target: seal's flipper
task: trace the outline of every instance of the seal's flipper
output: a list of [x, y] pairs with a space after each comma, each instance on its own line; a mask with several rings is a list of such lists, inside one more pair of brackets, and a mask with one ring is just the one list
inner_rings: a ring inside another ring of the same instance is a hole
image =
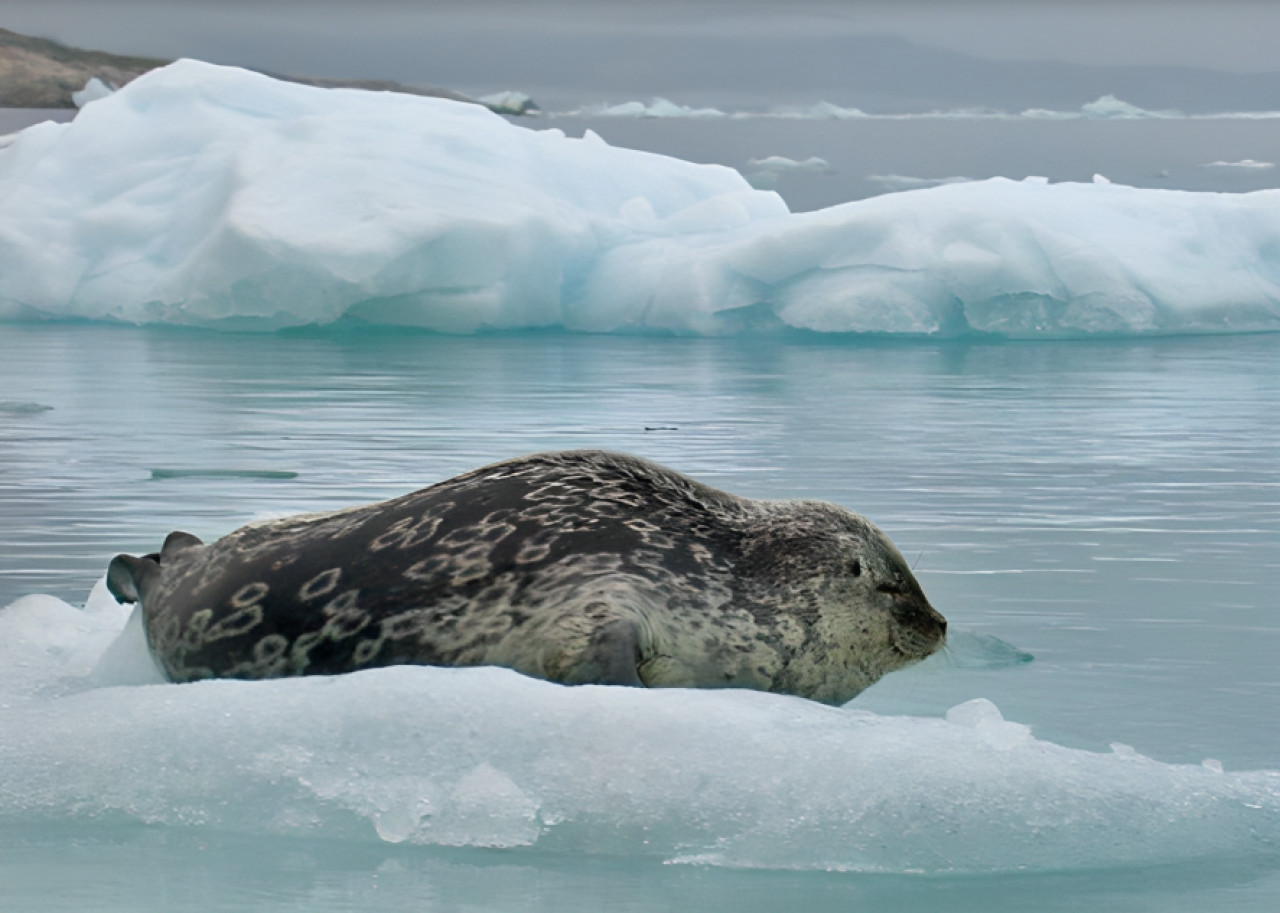
[[160, 576], [160, 568], [154, 556], [138, 557], [122, 554], [116, 556], [110, 563], [107, 574], [107, 585], [110, 592], [119, 603], [136, 603], [145, 596], [146, 591], [158, 581]]
[[568, 669], [563, 681], [568, 684], [601, 684], [646, 687], [638, 674], [639, 652], [639, 633], [636, 623], [630, 620], [618, 619], [603, 624], [595, 630], [589, 643], [574, 665]]
[[205, 546], [202, 540], [192, 534], [181, 531], [174, 531], [167, 536], [161, 550], [159, 563], [163, 565], [180, 553], [192, 548]]

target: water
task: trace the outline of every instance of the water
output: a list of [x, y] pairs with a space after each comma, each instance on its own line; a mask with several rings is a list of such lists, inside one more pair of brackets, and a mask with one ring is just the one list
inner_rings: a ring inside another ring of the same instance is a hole
[[[935, 720], [958, 703], [981, 696], [1046, 742], [1098, 753], [1098, 810], [1122, 793], [1116, 771], [1129, 748], [1158, 761], [1157, 775], [1212, 758], [1229, 771], [1280, 768], [1280, 618], [1280, 385], [1280, 336], [1073, 343], [863, 345], [820, 339], [700, 340], [539, 335], [458, 338], [392, 333], [255, 336], [79, 325], [12, 325], [0, 333], [0, 606], [35, 592], [81, 604], [113, 553], [152, 551], [171, 528], [213, 538], [253, 518], [346, 505], [403, 493], [489, 461], [539, 449], [600, 446], [640, 453], [744, 496], [828, 498], [872, 516], [914, 562], [921, 583], [957, 633], [958, 657], [892, 675], [856, 699], [852, 709]], [[1272, 910], [1280, 899], [1280, 867], [1258, 836], [1227, 860], [1194, 846], [1194, 818], [1171, 838], [1152, 830], [1152, 860], [1095, 870], [1106, 861], [1018, 874], [1020, 832], [972, 848], [977, 875], [911, 875], [909, 832], [887, 837], [889, 869], [882, 874], [732, 870], [721, 865], [670, 865], [622, 836], [606, 856], [554, 844], [503, 850], [433, 848], [381, 841], [363, 819], [339, 822], [319, 836], [245, 832], [250, 825], [141, 824], [127, 816], [80, 816], [69, 806], [50, 818], [0, 820], [0, 906], [16, 909], [554, 909], [855, 909]], [[162, 691], [92, 690], [76, 698], [141, 709], [169, 705]], [[201, 696], [203, 712], [247, 715], [279, 690], [240, 700], [226, 691]], [[103, 782], [154, 779], [162, 802], [164, 768], [139, 755]], [[1034, 753], [973, 788], [1017, 787], [1038, 770]], [[985, 816], [956, 797], [943, 813], [954, 827], [979, 833]], [[991, 636], [1035, 656], [1031, 663], [995, 659], [978, 639]], [[763, 714], [751, 694], [687, 711]], [[471, 686], [522, 701], [521, 684], [484, 679]], [[1090, 802], [1063, 782], [1070, 815], [1090, 815]], [[934, 739], [901, 729], [908, 752], [927, 753]], [[1079, 858], [1105, 859], [1109, 849], [1075, 836]], [[368, 730], [345, 764], [373, 752], [380, 734]], [[927, 797], [927, 781], [885, 781], [895, 789]], [[22, 752], [34, 734], [8, 731], [0, 740]], [[122, 716], [120, 732], [163, 738], [164, 730], [137, 729]], [[662, 695], [639, 714], [675, 712]], [[708, 764], [691, 741], [686, 767]], [[93, 753], [48, 755], [94, 765]], [[730, 820], [706, 806], [712, 829]], [[359, 722], [358, 687], [346, 712]], [[50, 773], [54, 785], [85, 775]], [[766, 713], [763, 732], [784, 731]]]
[[517, 121], [531, 127], [556, 127], [575, 137], [592, 128], [611, 144], [738, 168], [754, 181], [748, 161], [778, 154], [799, 161], [816, 155], [830, 164], [830, 173], [786, 173], [772, 186], [794, 211], [812, 210], [911, 186], [883, 181], [884, 175], [926, 179], [1046, 176], [1053, 181], [1089, 182], [1097, 172], [1117, 183], [1136, 187], [1201, 191], [1242, 192], [1277, 187], [1277, 168], [1213, 167], [1213, 162], [1280, 162], [1280, 137], [1272, 120], [1099, 120], [1043, 121], [1028, 119], [994, 120], [966, 118], [834, 121], [758, 119], [702, 121], [554, 116]]

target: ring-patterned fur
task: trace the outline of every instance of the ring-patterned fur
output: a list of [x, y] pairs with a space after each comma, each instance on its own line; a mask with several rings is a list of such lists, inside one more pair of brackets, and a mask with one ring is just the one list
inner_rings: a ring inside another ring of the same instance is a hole
[[742, 687], [795, 694], [826, 702], [844, 702], [887, 672], [923, 658], [941, 647], [946, 629], [893, 544], [871, 522], [837, 505], [816, 501], [758, 501], [729, 495], [645, 460], [601, 450], [536, 454], [482, 468], [400, 498], [331, 513], [307, 515], [248, 525], [207, 546], [187, 533], [173, 532], [157, 555], [115, 558], [107, 574], [110, 589], [120, 602], [141, 601], [150, 649], [171, 679], [181, 682], [218, 677], [251, 679], [346, 672], [391, 664], [500, 665], [550, 681], [676, 687]]

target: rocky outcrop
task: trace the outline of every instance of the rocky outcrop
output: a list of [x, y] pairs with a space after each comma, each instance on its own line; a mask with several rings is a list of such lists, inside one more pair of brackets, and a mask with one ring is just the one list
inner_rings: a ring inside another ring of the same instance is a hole
[[141, 74], [169, 62], [159, 59], [124, 56], [72, 48], [50, 40], [25, 36], [0, 28], [0, 107], [37, 108], [74, 108], [72, 93], [81, 90], [92, 76], [109, 85], [119, 87]]
[[[111, 88], [119, 88], [143, 73], [171, 62], [163, 59], [124, 56], [75, 48], [47, 39], [25, 36], [0, 27], [0, 108], [76, 108], [73, 94], [83, 89], [91, 78], [96, 78]], [[520, 114], [537, 112], [531, 100], [523, 110], [514, 110], [474, 99], [461, 93], [446, 89], [411, 86], [388, 80], [354, 80], [302, 77], [271, 73], [273, 78], [326, 88], [352, 88], [446, 98], [485, 105], [498, 112]]]

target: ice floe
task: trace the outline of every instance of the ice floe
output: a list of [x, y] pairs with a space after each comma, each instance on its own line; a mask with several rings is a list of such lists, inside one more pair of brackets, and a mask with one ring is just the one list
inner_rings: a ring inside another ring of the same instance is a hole
[[[981, 698], [956, 706], [942, 718], [891, 716], [761, 693], [557, 686], [500, 669], [388, 668], [340, 676], [257, 682], [164, 683], [149, 658], [137, 615], [114, 603], [100, 582], [82, 610], [48, 596], [28, 596], [0, 609], [0, 825], [19, 828], [54, 823], [133, 823], [260, 835], [324, 836], [355, 841], [554, 850], [738, 867], [905, 872], [971, 872], [1086, 868], [1273, 852], [1280, 835], [1280, 772], [1227, 771], [1210, 758], [1203, 764], [1163, 764], [1119, 743], [1101, 753], [1046, 742]], [[937, 664], [931, 674], [967, 675], [962, 664]], [[986, 648], [977, 641], [955, 645], [963, 653]]]

